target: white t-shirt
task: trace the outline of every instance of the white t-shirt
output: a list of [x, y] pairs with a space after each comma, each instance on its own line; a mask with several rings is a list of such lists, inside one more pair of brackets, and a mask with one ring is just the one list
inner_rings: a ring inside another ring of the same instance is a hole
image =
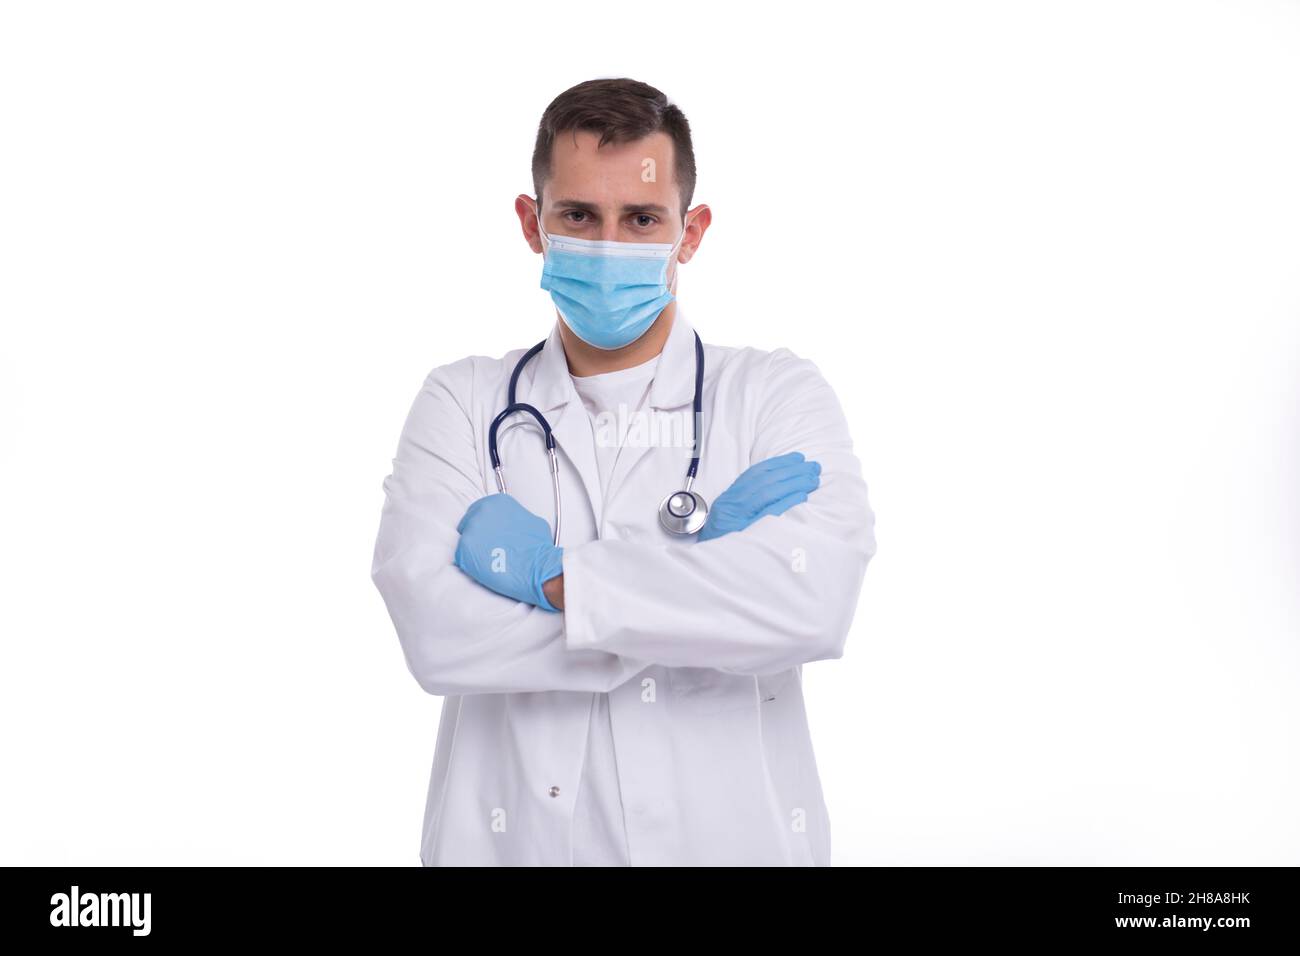
[[[630, 864], [607, 693], [595, 693], [591, 715], [587, 754], [575, 806], [573, 860], [574, 866], [626, 866]], [[608, 484], [634, 416], [643, 410], [659, 359], [657, 355], [648, 362], [622, 370], [590, 376], [572, 376], [573, 383], [591, 419], [602, 496], [607, 493]]]

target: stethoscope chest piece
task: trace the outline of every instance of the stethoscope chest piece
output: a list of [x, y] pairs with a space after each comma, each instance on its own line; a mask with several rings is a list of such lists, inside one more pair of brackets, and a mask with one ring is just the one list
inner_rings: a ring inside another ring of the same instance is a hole
[[659, 510], [660, 524], [671, 533], [685, 535], [697, 533], [703, 526], [707, 518], [708, 506], [703, 497], [690, 490], [680, 490], [669, 495], [662, 501]]

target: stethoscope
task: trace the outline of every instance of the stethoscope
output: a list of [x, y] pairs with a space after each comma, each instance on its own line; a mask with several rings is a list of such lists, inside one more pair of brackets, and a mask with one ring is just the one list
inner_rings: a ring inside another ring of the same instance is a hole
[[[704, 498], [692, 489], [700, 461], [699, 426], [702, 412], [703, 346], [697, 331], [695, 335], [696, 367], [692, 423], [694, 456], [689, 465], [685, 487], [666, 496], [660, 504], [658, 512], [661, 525], [670, 533], [688, 535], [700, 531], [707, 517], [708, 506]], [[492, 421], [489, 431], [489, 452], [498, 490], [504, 494], [507, 490], [497, 446], [497, 432], [500, 425], [509, 415], [521, 411], [530, 414], [542, 428], [549, 457], [554, 494], [555, 524], [553, 541], [558, 547], [561, 519], [561, 504], [558, 461], [555, 441], [550, 424], [537, 408], [529, 404], [516, 401], [516, 385], [524, 365], [545, 346], [544, 340], [527, 351], [517, 363], [509, 381], [508, 404]]]

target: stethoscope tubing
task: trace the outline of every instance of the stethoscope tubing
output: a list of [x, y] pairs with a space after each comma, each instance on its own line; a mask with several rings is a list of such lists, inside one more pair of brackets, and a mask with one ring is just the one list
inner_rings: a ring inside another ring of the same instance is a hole
[[[505, 494], [507, 489], [498, 449], [497, 434], [502, 422], [511, 415], [520, 412], [527, 413], [535, 419], [543, 431], [551, 468], [555, 513], [554, 544], [558, 547], [561, 522], [561, 505], [558, 462], [555, 439], [550, 424], [539, 410], [530, 404], [516, 401], [517, 383], [523, 368], [530, 359], [543, 349], [547, 340], [542, 340], [527, 351], [516, 364], [509, 381], [507, 406], [497, 414], [490, 425], [488, 439], [490, 459], [498, 490]], [[694, 336], [696, 364], [693, 400], [692, 433], [692, 458], [688, 469], [684, 492], [691, 494], [692, 485], [697, 475], [701, 451], [699, 429], [702, 412], [702, 401], [704, 362], [702, 341], [697, 331]], [[665, 499], [665, 503], [661, 507], [661, 520], [663, 520], [663, 510], [669, 499]], [[702, 503], [703, 499], [693, 494], [693, 500]]]

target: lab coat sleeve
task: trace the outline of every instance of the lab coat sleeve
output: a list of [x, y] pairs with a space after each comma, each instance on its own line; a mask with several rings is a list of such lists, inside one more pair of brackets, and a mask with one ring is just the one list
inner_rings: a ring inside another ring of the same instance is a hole
[[579, 691], [610, 691], [648, 665], [600, 649], [568, 650], [564, 642], [562, 615], [499, 595], [470, 578], [453, 563], [460, 521], [471, 502], [484, 496], [485, 479], [472, 421], [461, 401], [472, 389], [475, 366], [472, 358], [431, 371], [409, 410], [389, 475], [383, 481], [385, 496], [370, 575], [382, 596], [398, 636], [409, 671], [427, 693], [438, 695], [566, 690]]
[[767, 515], [745, 529], [705, 541], [673, 544], [604, 539], [566, 550], [563, 558], [566, 640], [570, 649], [600, 649], [668, 666], [706, 667], [741, 674], [772, 674], [809, 661], [841, 657], [869, 561], [875, 553], [874, 517], [845, 417], [833, 391], [813, 363], [783, 348], [769, 353], [757, 403], [751, 463], [796, 450], [822, 464], [820, 487], [782, 515]]

